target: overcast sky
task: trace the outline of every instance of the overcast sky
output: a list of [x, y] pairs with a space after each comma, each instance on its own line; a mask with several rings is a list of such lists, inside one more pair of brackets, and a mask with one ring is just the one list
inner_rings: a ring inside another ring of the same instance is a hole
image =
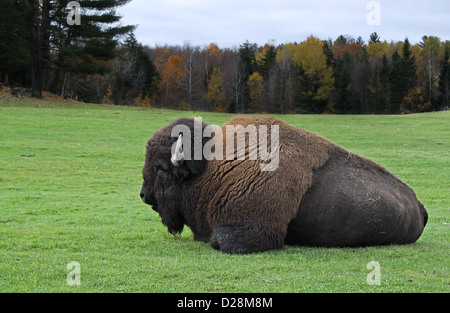
[[238, 46], [246, 40], [262, 45], [272, 39], [277, 44], [304, 40], [311, 34], [322, 39], [335, 39], [341, 34], [356, 37], [361, 36], [367, 43], [370, 33], [377, 32], [383, 40], [403, 40], [407, 36], [412, 44], [420, 42], [423, 35], [435, 35], [444, 40], [450, 40], [450, 0], [381, 0], [377, 1], [365, 0], [243, 0], [133, 0], [125, 6], [116, 10], [122, 15], [124, 24], [139, 25], [135, 33], [138, 40], [145, 45], [166, 44], [182, 45], [184, 41], [189, 41], [194, 45], [202, 45], [215, 42], [222, 48]]

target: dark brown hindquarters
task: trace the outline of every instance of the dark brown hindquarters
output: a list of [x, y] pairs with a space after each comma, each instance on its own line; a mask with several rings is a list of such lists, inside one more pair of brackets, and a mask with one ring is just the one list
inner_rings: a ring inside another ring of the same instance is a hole
[[312, 185], [302, 200], [297, 217], [289, 225], [285, 243], [290, 244], [313, 246], [342, 247], [349, 247], [390, 244], [406, 244], [415, 242], [421, 235], [427, 220], [427, 213], [424, 207], [417, 199], [412, 189], [374, 162], [343, 150], [338, 150], [327, 162], [323, 167], [315, 171]]

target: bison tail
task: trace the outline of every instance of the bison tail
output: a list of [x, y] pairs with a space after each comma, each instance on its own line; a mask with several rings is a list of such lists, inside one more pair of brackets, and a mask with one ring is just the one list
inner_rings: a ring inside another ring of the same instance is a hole
[[428, 221], [428, 215], [427, 211], [423, 205], [422, 203], [421, 205], [421, 209], [423, 217], [423, 227], [425, 227]]

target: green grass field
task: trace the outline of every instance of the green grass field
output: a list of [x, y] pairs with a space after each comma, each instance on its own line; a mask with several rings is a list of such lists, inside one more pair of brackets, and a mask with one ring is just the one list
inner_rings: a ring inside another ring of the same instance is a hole
[[[193, 241], [191, 232], [186, 228], [182, 235], [175, 237], [167, 233], [158, 215], [139, 199], [146, 140], [158, 129], [179, 117], [201, 116], [206, 123], [221, 124], [227, 121], [232, 115], [210, 113], [174, 111], [47, 101], [31, 99], [17, 100], [0, 93], [0, 292], [449, 292], [449, 241], [450, 227], [443, 224], [450, 222], [450, 170], [450, 111], [414, 115], [388, 116], [285, 115], [280, 117], [289, 124], [317, 133], [354, 152], [375, 160], [411, 186], [427, 209], [430, 217], [422, 237], [414, 245], [334, 249], [287, 246], [280, 250], [248, 255], [227, 255], [216, 251], [206, 244]], [[66, 265], [72, 261], [80, 262], [81, 286], [68, 286], [67, 277], [71, 271]], [[380, 285], [369, 285], [366, 279], [371, 270], [366, 267], [371, 260], [380, 263]]]

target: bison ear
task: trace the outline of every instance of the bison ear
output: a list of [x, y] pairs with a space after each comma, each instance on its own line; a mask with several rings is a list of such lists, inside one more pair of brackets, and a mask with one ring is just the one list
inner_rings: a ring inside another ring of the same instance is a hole
[[[175, 132], [178, 136], [177, 142], [171, 156], [171, 162], [174, 166], [172, 171], [179, 180], [184, 180], [198, 176], [202, 173], [206, 165], [206, 160], [203, 154], [203, 148], [206, 142], [212, 138], [204, 135], [204, 130], [208, 125], [200, 120], [188, 119], [180, 119], [175, 122], [175, 124], [178, 128]], [[183, 131], [182, 135], [177, 134], [178, 131]], [[172, 127], [172, 133], [173, 133], [175, 127]], [[198, 152], [194, 150], [198, 148]]]
[[[188, 161], [187, 159], [183, 162], [187, 168], [192, 176], [196, 177], [203, 173], [207, 161], [203, 154], [203, 150], [205, 143], [209, 141], [212, 137], [204, 136], [203, 132], [206, 126], [209, 126], [205, 123], [202, 123], [202, 130], [200, 135], [194, 131], [193, 133], [191, 145], [191, 157]], [[200, 149], [200, 151], [196, 153], [195, 149]]]
[[178, 179], [182, 181], [191, 178], [196, 177], [202, 174], [206, 165], [206, 160], [203, 156], [201, 160], [184, 160], [183, 164], [180, 166], [175, 166], [173, 167], [173, 171], [175, 175]]
[[[174, 166], [173, 170], [175, 175], [178, 179], [182, 181], [191, 178], [196, 177], [202, 174], [206, 165], [207, 160], [206, 160], [203, 155], [200, 160], [190, 159], [186, 159], [181, 166]], [[194, 153], [192, 150], [192, 155], [194, 155]], [[204, 144], [205, 143], [203, 143], [202, 148]]]

